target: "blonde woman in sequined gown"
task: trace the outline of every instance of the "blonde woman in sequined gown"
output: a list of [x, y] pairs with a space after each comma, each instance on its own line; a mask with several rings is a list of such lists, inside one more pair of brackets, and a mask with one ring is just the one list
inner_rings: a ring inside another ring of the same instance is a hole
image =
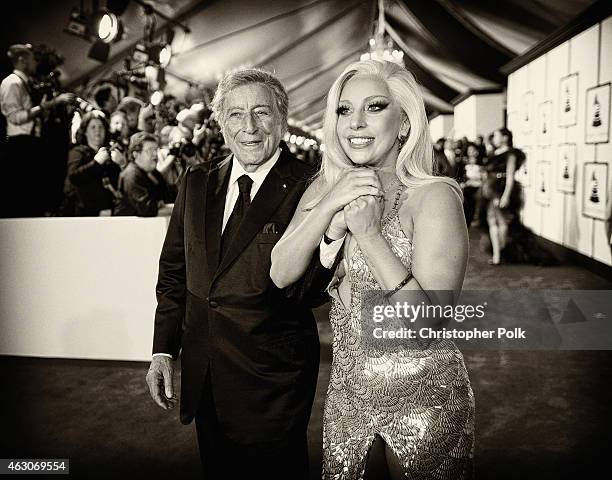
[[[332, 297], [330, 320], [333, 330], [333, 359], [323, 418], [323, 479], [362, 480], [371, 446], [378, 437], [382, 440], [388, 469], [392, 479], [463, 479], [471, 477], [474, 437], [474, 398], [462, 355], [451, 341], [435, 341], [424, 349], [374, 347], [363, 341], [360, 321], [362, 297], [367, 290], [406, 291], [448, 291], [451, 297], [460, 292], [466, 267], [468, 243], [459, 187], [452, 179], [433, 176], [433, 151], [422, 97], [413, 76], [403, 68], [390, 62], [366, 61], [350, 65], [334, 83], [329, 93], [324, 126], [325, 151], [320, 172], [304, 196], [290, 225], [272, 253], [271, 278], [281, 288], [296, 282], [317, 255], [324, 266], [336, 269], [336, 279], [328, 289]], [[432, 302], [451, 302], [450, 298], [432, 298]]]

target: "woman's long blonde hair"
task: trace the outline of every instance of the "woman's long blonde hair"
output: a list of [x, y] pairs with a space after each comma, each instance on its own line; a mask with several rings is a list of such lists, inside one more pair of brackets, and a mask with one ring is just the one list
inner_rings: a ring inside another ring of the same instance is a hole
[[413, 75], [404, 68], [392, 62], [375, 60], [368, 60], [351, 63], [335, 81], [329, 91], [324, 119], [323, 133], [325, 149], [320, 170], [316, 176], [322, 183], [320, 191], [321, 198], [330, 190], [344, 171], [356, 168], [342, 148], [337, 135], [338, 107], [341, 93], [348, 80], [357, 75], [366, 75], [378, 78], [385, 82], [392, 96], [398, 103], [402, 111], [407, 117], [410, 123], [410, 131], [404, 144], [399, 151], [396, 163], [396, 174], [400, 181], [409, 188], [435, 182], [443, 182], [448, 184], [462, 197], [461, 189], [455, 180], [434, 175], [434, 153], [424, 103], [417, 83]]

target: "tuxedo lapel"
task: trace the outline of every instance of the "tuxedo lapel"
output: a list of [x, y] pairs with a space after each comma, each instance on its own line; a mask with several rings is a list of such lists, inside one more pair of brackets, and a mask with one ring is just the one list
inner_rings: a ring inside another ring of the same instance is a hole
[[215, 272], [219, 264], [221, 234], [225, 203], [231, 168], [231, 156], [219, 162], [218, 167], [213, 167], [208, 176], [208, 184], [206, 194], [206, 210], [204, 223], [205, 227], [206, 250], [209, 272]]
[[283, 150], [278, 161], [268, 174], [250, 206], [238, 230], [221, 261], [216, 276], [223, 272], [249, 244], [276, 210], [297, 180], [291, 176], [291, 161], [295, 161], [292, 157], [286, 154]]

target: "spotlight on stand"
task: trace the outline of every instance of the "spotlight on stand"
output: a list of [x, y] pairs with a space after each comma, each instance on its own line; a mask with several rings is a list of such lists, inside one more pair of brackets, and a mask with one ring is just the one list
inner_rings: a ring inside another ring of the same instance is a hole
[[95, 14], [92, 21], [93, 31], [99, 40], [109, 44], [121, 39], [123, 32], [123, 26], [121, 21], [114, 13], [107, 11], [102, 11]]
[[94, 14], [91, 20], [90, 28], [93, 44], [88, 55], [91, 58], [103, 63], [107, 62], [110, 52], [110, 44], [121, 40], [124, 32], [123, 25], [120, 19], [112, 11], [101, 10]]

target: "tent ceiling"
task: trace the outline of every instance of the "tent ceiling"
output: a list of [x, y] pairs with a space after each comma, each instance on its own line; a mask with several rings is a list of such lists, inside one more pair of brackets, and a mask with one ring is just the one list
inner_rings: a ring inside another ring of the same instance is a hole
[[[187, 87], [178, 77], [212, 88], [224, 72], [241, 65], [254, 65], [273, 70], [286, 85], [290, 95], [290, 116], [299, 124], [313, 128], [320, 126], [327, 90], [344, 67], [367, 49], [377, 11], [376, 0], [220, 0], [214, 1], [159, 0], [149, 2], [170, 17], [187, 24], [192, 32], [187, 35], [177, 28], [173, 47], [176, 53], [169, 68], [168, 87], [173, 93], [183, 94]], [[506, 84], [500, 67], [562, 26], [591, 4], [593, 0], [501, 0], [494, 2], [483, 0], [385, 0], [386, 30], [405, 54], [406, 64], [422, 85], [429, 113], [451, 111], [451, 99], [465, 91]], [[132, 1], [122, 18], [128, 29], [127, 38], [113, 45], [109, 62], [105, 66], [87, 58], [89, 43], [63, 32], [72, 9], [80, 0], [59, 0], [52, 2], [37, 0], [20, 0], [19, 7], [8, 13], [5, 24], [14, 26], [6, 35], [8, 44], [19, 42], [46, 43], [57, 48], [66, 58], [62, 68], [64, 82], [75, 86], [84, 81], [104, 78], [111, 71], [123, 68], [123, 59], [131, 54], [134, 44], [141, 39], [144, 21], [141, 7]], [[158, 19], [159, 32], [163, 31], [165, 21]], [[91, 0], [84, 0], [88, 8]]]

